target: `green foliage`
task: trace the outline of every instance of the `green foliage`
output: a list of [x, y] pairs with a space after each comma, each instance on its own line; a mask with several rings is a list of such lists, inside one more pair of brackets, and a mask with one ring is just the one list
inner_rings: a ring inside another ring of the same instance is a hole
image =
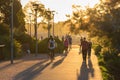
[[[11, 50], [11, 45], [10, 38], [7, 36], [0, 36], [0, 43], [6, 46], [3, 48], [3, 55], [4, 59], [10, 59], [11, 52], [10, 54], [11, 51], [10, 48]], [[22, 55], [21, 52], [21, 45], [18, 41], [14, 40], [14, 46], [13, 44], [14, 48], [14, 58], [16, 58]]]
[[103, 59], [103, 55], [101, 54], [99, 55], [98, 56], [98, 60], [100, 68], [102, 72], [102, 74], [103, 80], [114, 80], [111, 74], [110, 73], [105, 60]]
[[[50, 39], [47, 38], [39, 42], [39, 50], [38, 48], [39, 51], [37, 52], [42, 53], [48, 53], [49, 52], [48, 47], [48, 40]], [[55, 53], [62, 53], [64, 49], [64, 47], [62, 41], [61, 41], [57, 38], [55, 38], [55, 40], [57, 44], [57, 46], [55, 50]]]
[[48, 47], [48, 38], [45, 39], [39, 42], [39, 50], [38, 48], [39, 51], [37, 52], [42, 53], [48, 53], [49, 52]]
[[[2, 52], [4, 59], [10, 59], [10, 54], [11, 50], [10, 52], [11, 46], [11, 44], [9, 34], [9, 26], [6, 24], [0, 24], [0, 43], [1, 45], [5, 45], [5, 47], [3, 49], [3, 54]], [[14, 58], [15, 58], [21, 55], [21, 45], [18, 41], [14, 40]]]
[[59, 53], [63, 53], [64, 47], [63, 42], [57, 38], [55, 38], [56, 43], [57, 47], [55, 50], [55, 52]]
[[109, 74], [111, 74], [114, 78], [115, 80], [119, 80], [120, 78], [120, 68], [119, 70], [120, 66], [120, 57], [116, 56], [115, 54], [105, 53], [103, 59], [104, 57], [104, 59], [106, 63], [107, 69], [109, 70]]
[[1, 23], [0, 26], [0, 35], [9, 35], [9, 26], [7, 24]]
[[[19, 0], [14, 0], [13, 3], [13, 11], [14, 9], [13, 14], [13, 21], [14, 23], [13, 24], [14, 28], [19, 28], [19, 31], [24, 32], [25, 32], [25, 21], [24, 20], [25, 16], [22, 10], [22, 6]], [[10, 25], [11, 21], [11, 0], [1, 0], [0, 3], [1, 7], [0, 8], [0, 12], [4, 15], [2, 16], [3, 18], [3, 23], [8, 24], [6, 25]]]
[[0, 0], [0, 6], [1, 4], [0, 11], [4, 16], [4, 18], [3, 22], [7, 24], [9, 24], [10, 20], [9, 17], [10, 19], [10, 0]]
[[22, 56], [22, 52], [21, 54], [22, 51], [22, 47], [21, 49], [22, 45], [16, 40], [14, 40], [14, 51], [15, 57], [18, 57]]
[[19, 20], [18, 21], [16, 25], [17, 28], [19, 28], [19, 31], [23, 31], [24, 33], [25, 29], [25, 22], [24, 17], [25, 19], [25, 15], [22, 10], [21, 8], [16, 14], [17, 16], [15, 17]]
[[99, 61], [100, 68], [102, 72], [103, 80], [119, 80], [120, 78], [120, 68], [119, 70], [120, 66], [120, 56], [116, 55], [116, 54], [113, 49], [113, 52], [108, 51], [110, 50], [105, 50], [101, 52], [99, 56], [98, 54], [98, 60], [99, 58], [98, 62]]
[[21, 43], [22, 45], [22, 51], [25, 52], [28, 50], [26, 49], [30, 49], [31, 53], [35, 52], [35, 40], [29, 35], [25, 33], [18, 33], [20, 34], [15, 34], [15, 39]]
[[108, 80], [109, 76], [108, 72], [107, 71], [106, 67], [102, 66], [100, 66], [100, 68], [102, 71], [103, 80]]
[[96, 45], [95, 47], [94, 45], [94, 50], [96, 55], [100, 55], [100, 54], [102, 47], [100, 45]]

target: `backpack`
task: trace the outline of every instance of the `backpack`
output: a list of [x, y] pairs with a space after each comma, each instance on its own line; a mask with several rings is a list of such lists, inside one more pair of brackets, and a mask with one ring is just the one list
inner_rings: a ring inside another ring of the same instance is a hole
[[50, 47], [54, 47], [54, 42], [52, 41], [50, 41]]
[[49, 47], [51, 48], [55, 48], [55, 41], [53, 40], [54, 41], [50, 40], [49, 43]]

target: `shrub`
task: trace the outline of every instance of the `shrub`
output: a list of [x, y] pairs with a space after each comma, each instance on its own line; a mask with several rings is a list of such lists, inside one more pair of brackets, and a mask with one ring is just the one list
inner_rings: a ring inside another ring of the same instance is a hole
[[24, 34], [16, 35], [15, 34], [15, 39], [21, 43], [22, 45], [22, 49], [23, 53], [27, 51], [27, 49], [30, 49], [31, 53], [35, 52], [35, 41], [30, 35], [23, 33]]
[[120, 80], [120, 68], [119, 70], [120, 66], [120, 57], [118, 57], [115, 55], [109, 55], [109, 57], [106, 57], [110, 59], [106, 61], [107, 69], [109, 70], [109, 74], [111, 74], [114, 79], [115, 80]]
[[112, 53], [106, 49], [102, 49], [105, 50], [100, 53], [103, 53], [98, 56], [100, 68], [101, 68], [103, 77], [103, 80], [120, 80], [120, 68], [119, 70], [120, 66], [120, 57], [115, 54], [115, 52]]
[[100, 54], [102, 47], [99, 45], [97, 45], [94, 47], [95, 55], [100, 55]]
[[[11, 47], [11, 43], [9, 35], [9, 26], [5, 24], [0, 24], [0, 43], [1, 45], [5, 45], [5, 47], [3, 49], [3, 59], [10, 59], [11, 53], [10, 55], [11, 49], [10, 51]], [[14, 40], [14, 46], [13, 51], [14, 49], [14, 55], [13, 53], [14, 57], [15, 58], [19, 56], [21, 56], [21, 45], [18, 41]]]
[[[10, 59], [11, 53], [10, 55], [11, 49], [11, 43], [9, 37], [5, 36], [4, 36], [0, 38], [1, 40], [0, 40], [3, 45], [4, 43], [5, 47], [3, 49], [3, 53], [4, 59]], [[14, 45], [13, 51], [14, 49], [14, 55], [13, 53], [14, 57], [15, 58], [22, 56], [21, 51], [21, 45], [18, 41], [14, 40], [14, 44], [13, 47]], [[4, 41], [1, 41], [2, 39]]]
[[22, 47], [21, 49], [22, 45], [16, 40], [14, 40], [14, 54], [15, 58], [18, 58], [22, 56], [23, 55], [22, 52]]
[[[48, 38], [45, 39], [39, 42], [38, 47], [39, 45], [38, 49], [39, 47], [38, 52], [41, 53], [48, 53], [49, 52], [48, 47]], [[55, 38], [55, 40], [57, 44], [57, 46], [55, 50], [55, 53], [62, 53], [64, 49], [64, 47], [62, 41], [61, 41], [57, 38]]]
[[9, 26], [6, 24], [1, 23], [0, 26], [0, 35], [9, 35]]

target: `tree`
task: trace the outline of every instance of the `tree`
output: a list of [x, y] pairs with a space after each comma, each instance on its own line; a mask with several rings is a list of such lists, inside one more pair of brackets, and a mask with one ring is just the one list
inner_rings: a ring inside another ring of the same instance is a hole
[[[42, 20], [40, 21], [43, 22], [44, 22], [48, 24], [47, 28], [44, 28], [48, 30], [48, 36], [50, 34], [50, 30], [52, 25], [50, 24], [50, 20], [51, 21], [53, 17], [52, 16], [52, 11], [46, 9], [44, 5], [44, 4], [41, 3], [37, 1], [34, 2], [31, 2], [27, 3], [27, 4], [24, 8], [24, 12], [26, 15], [26, 21], [29, 22], [29, 15], [30, 13], [34, 13], [35, 11], [34, 6], [32, 5], [37, 4], [38, 5], [37, 8], [37, 19], [42, 17], [44, 19]], [[35, 18], [35, 14], [31, 14], [32, 18], [33, 19]], [[32, 21], [33, 21], [33, 20], [32, 20]]]
[[37, 18], [43, 17], [44, 16], [45, 8], [44, 4], [41, 3], [37, 1], [33, 2], [32, 1], [28, 2], [25, 6], [24, 9], [23, 9], [26, 17], [25, 18], [28, 24], [29, 20], [29, 19], [30, 14], [33, 18], [31, 19], [34, 20], [35, 16], [34, 12], [35, 14], [35, 10], [33, 5], [36, 4], [38, 5], [37, 8]]
[[[20, 31], [24, 32], [25, 30], [24, 24], [25, 26], [24, 18], [25, 16], [23, 12], [22, 11], [22, 6], [19, 0], [14, 0], [13, 9], [14, 7], [13, 11], [14, 10], [13, 14], [14, 22], [14, 27], [16, 28], [21, 27], [20, 30]], [[10, 25], [10, 21], [11, 11], [10, 12], [11, 8], [10, 6], [11, 4], [10, 0], [1, 0], [0, 3], [1, 4], [0, 11], [4, 16], [3, 24], [4, 23]]]

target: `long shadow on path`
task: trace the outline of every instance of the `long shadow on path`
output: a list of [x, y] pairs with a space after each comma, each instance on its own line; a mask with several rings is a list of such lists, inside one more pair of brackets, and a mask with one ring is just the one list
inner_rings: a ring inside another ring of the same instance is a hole
[[52, 68], [54, 68], [59, 65], [63, 62], [66, 56], [62, 56], [62, 58], [61, 58], [57, 61], [53, 63]]
[[82, 64], [80, 69], [80, 73], [79, 75], [77, 70], [77, 74], [78, 80], [89, 80], [89, 76], [90, 73], [91, 75], [90, 76], [93, 77], [94, 77], [94, 71], [92, 63], [90, 59], [88, 59], [88, 66], [84, 61]]
[[47, 59], [46, 55], [37, 55], [40, 57], [35, 58], [37, 57], [33, 57], [35, 56], [33, 55], [29, 56], [25, 56], [20, 59], [16, 60], [15, 59], [13, 64], [10, 63], [10, 61], [4, 61], [0, 62], [1, 66], [0, 64], [0, 70], [3, 70], [9, 68], [13, 66], [15, 66], [24, 62], [25, 61], [29, 61], [38, 60]]
[[[16, 75], [14, 79], [12, 80], [33, 80], [35, 77], [36, 76], [40, 74], [40, 72], [44, 70], [51, 62], [48, 62], [47, 61], [49, 60], [45, 60], [41, 62], [36, 64], [25, 70]], [[48, 63], [45, 64], [44, 66], [43, 63], [45, 63], [46, 62]]]
[[88, 70], [91, 75], [89, 76], [94, 77], [94, 70], [93, 65], [91, 59], [88, 59]]
[[14, 66], [23, 62], [24, 61], [20, 60], [15, 62], [14, 63], [14, 64], [9, 63], [11, 62], [7, 63], [9, 62], [3, 62], [6, 63], [2, 65], [5, 65], [1, 67], [0, 65], [0, 70], [3, 70], [12, 66]]

